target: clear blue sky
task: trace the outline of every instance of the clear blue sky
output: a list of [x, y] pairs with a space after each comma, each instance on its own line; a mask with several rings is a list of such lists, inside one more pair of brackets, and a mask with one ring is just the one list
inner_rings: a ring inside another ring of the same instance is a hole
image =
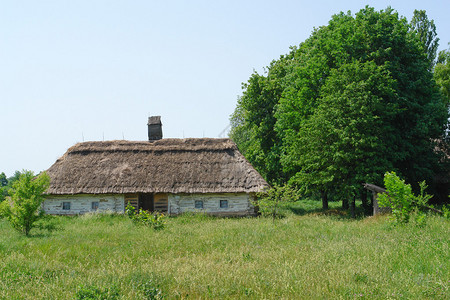
[[445, 49], [450, 41], [450, 1], [353, 1], [349, 0], [335, 1], [142, 1], [63, 1], [28, 1], [2, 1], [0, 12], [0, 110], [1, 117], [0, 146], [0, 171], [11, 176], [15, 170], [29, 169], [38, 172], [46, 169], [72, 145], [83, 140], [109, 140], [116, 139], [147, 140], [147, 116], [162, 115], [164, 137], [216, 137], [229, 123], [229, 117], [241, 92], [241, 83], [247, 80], [254, 70], [261, 72], [271, 61], [288, 52], [291, 45], [297, 45], [306, 39], [314, 28], [327, 24], [333, 14], [350, 10], [354, 13], [368, 4], [379, 10], [391, 6], [410, 20], [414, 9], [426, 9], [429, 18], [435, 20], [440, 38], [440, 50]]

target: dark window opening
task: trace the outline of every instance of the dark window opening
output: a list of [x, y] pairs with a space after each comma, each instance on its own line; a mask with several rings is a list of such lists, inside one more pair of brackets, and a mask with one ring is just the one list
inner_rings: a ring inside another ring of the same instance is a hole
[[94, 211], [98, 209], [99, 207], [99, 202], [92, 202], [91, 208], [93, 209], [91, 210], [95, 210]]
[[139, 194], [139, 209], [150, 211], [154, 211], [154, 199], [153, 194], [149, 193], [141, 193], [143, 194]]
[[203, 209], [203, 201], [201, 200], [196, 200], [195, 203], [195, 209]]
[[70, 210], [71, 204], [70, 202], [63, 202], [63, 204], [62, 209], [65, 210]]
[[228, 208], [228, 200], [220, 200], [220, 208]]

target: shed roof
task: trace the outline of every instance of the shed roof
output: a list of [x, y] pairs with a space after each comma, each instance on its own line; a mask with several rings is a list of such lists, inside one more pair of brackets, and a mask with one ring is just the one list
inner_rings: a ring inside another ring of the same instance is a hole
[[52, 180], [47, 194], [95, 194], [118, 193], [220, 193], [257, 192], [269, 186], [262, 177], [243, 156], [238, 150], [234, 142], [229, 139], [195, 138], [188, 139], [164, 139], [152, 142], [144, 141], [126, 141], [122, 140], [98, 142], [90, 142], [78, 143], [72, 147], [46, 171]]

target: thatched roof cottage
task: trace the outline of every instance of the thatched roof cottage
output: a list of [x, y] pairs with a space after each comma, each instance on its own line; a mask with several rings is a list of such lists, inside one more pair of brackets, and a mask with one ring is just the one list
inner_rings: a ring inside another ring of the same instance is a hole
[[78, 143], [72, 147], [47, 170], [51, 181], [43, 207], [46, 212], [52, 214], [79, 214], [99, 210], [107, 210], [123, 212], [128, 202], [137, 208], [153, 211], [162, 211], [171, 214], [177, 214], [188, 211], [200, 211], [220, 215], [246, 215], [255, 213], [252, 201], [253, 194], [262, 190], [268, 186], [262, 177], [241, 154], [234, 143], [229, 139], [198, 138], [180, 139], [154, 139], [155, 131], [152, 126], [155, 120], [149, 119], [149, 141], [111, 141]]

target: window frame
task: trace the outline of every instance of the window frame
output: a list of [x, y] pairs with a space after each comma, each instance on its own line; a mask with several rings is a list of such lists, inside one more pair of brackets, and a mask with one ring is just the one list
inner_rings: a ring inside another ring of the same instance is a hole
[[62, 203], [62, 210], [71, 210], [71, 202], [65, 201], [63, 202]]
[[[202, 200], [195, 200], [194, 203], [194, 208], [197, 209], [204, 209], [204, 201]], [[202, 207], [197, 207], [197, 204], [201, 204], [200, 206]]]
[[229, 208], [229, 205], [228, 200], [220, 200], [219, 207], [223, 209]]
[[91, 210], [93, 211], [97, 211], [99, 208], [99, 201], [92, 201], [91, 204]]

